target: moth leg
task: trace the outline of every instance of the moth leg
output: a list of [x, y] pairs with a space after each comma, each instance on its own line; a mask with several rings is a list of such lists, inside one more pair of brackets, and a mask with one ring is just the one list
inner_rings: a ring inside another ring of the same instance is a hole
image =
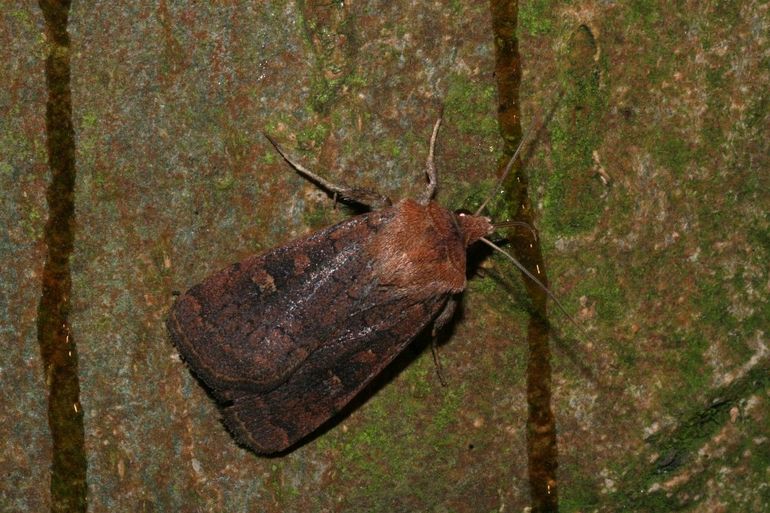
[[421, 198], [421, 203], [426, 204], [434, 197], [437, 186], [437, 176], [434, 161], [434, 155], [435, 145], [439, 128], [442, 120], [440, 115], [434, 125], [430, 141], [428, 157], [427, 159], [425, 172], [428, 178], [428, 184], [426, 190]]
[[438, 356], [436, 343], [438, 334], [452, 319], [456, 310], [458, 302], [454, 297], [450, 297], [444, 307], [444, 308], [435, 320], [433, 324], [432, 335], [431, 349], [439, 380], [442, 386], [447, 386], [441, 362]]
[[264, 134], [268, 140], [285, 161], [295, 169], [299, 173], [306, 178], [338, 198], [343, 201], [350, 201], [375, 209], [391, 206], [392, 202], [390, 198], [370, 189], [333, 184], [324, 178], [308, 169], [290, 157], [282, 148], [271, 136]]

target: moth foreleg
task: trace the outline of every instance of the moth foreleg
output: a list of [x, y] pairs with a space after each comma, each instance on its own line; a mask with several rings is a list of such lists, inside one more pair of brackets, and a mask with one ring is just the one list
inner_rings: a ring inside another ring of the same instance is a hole
[[428, 157], [427, 159], [425, 172], [428, 179], [428, 184], [426, 189], [421, 198], [421, 203], [426, 204], [434, 197], [437, 186], [437, 176], [434, 161], [434, 155], [435, 145], [439, 128], [442, 120], [441, 115], [434, 124], [433, 130], [430, 141]]
[[443, 309], [433, 322], [431, 349], [439, 380], [443, 386], [448, 386], [447, 385], [440, 359], [437, 352], [436, 342], [438, 333], [450, 322], [453, 317], [457, 307], [458, 302], [454, 297], [450, 297], [445, 305]]
[[276, 141], [271, 136], [264, 134], [265, 136], [284, 160], [303, 176], [316, 184], [333, 195], [337, 199], [344, 201], [350, 201], [375, 209], [386, 207], [392, 205], [390, 198], [375, 191], [370, 189], [335, 184], [327, 180], [321, 176], [311, 171], [290, 157]]
[[457, 308], [458, 301], [454, 296], [450, 296], [443, 309], [436, 318], [433, 323], [432, 336], [435, 338], [438, 334], [452, 319]]

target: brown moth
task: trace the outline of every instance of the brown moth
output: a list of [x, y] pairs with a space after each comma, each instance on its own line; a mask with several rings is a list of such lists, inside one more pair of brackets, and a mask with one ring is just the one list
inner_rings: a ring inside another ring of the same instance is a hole
[[187, 364], [209, 389], [221, 407], [224, 422], [239, 443], [263, 455], [289, 449], [342, 409], [421, 332], [432, 324], [434, 333], [451, 319], [458, 296], [466, 286], [466, 247], [495, 231], [489, 217], [453, 213], [432, 200], [436, 187], [436, 174], [432, 156], [440, 120], [434, 126], [427, 163], [428, 188], [419, 200], [405, 199], [391, 205], [388, 199], [371, 191], [333, 185], [294, 161], [270, 138], [279, 153], [300, 173], [342, 199], [377, 208], [235, 264], [215, 273], [179, 297], [166, 321], [172, 340]]

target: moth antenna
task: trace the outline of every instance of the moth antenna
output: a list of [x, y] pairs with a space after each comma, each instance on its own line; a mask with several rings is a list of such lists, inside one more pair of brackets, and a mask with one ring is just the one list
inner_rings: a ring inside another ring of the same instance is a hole
[[300, 174], [317, 185], [344, 200], [352, 201], [362, 205], [377, 208], [384, 206], [390, 206], [392, 203], [388, 197], [368, 189], [358, 188], [352, 188], [347, 186], [334, 184], [317, 174], [311, 171], [290, 157], [276, 141], [269, 135], [265, 133], [263, 134], [284, 160]]
[[[523, 135], [513, 155], [509, 161], [503, 173], [496, 183], [489, 195], [475, 213], [475, 215], [479, 215], [483, 209], [494, 196], [496, 190], [497, 191], [510, 172], [516, 159], [535, 128], [534, 123], [527, 128]], [[560, 88], [556, 97], [548, 111], [546, 117], [541, 123], [537, 123], [537, 128], [536, 133], [539, 133], [541, 129], [545, 127], [555, 113], [556, 109], [564, 95], [564, 90]]]
[[507, 177], [511, 170], [517, 157], [518, 157], [521, 151], [533, 130], [532, 124], [523, 135], [513, 155], [508, 162], [503, 173], [498, 180], [490, 193], [478, 209], [474, 215], [478, 216], [491, 199]]
[[569, 313], [547, 286], [546, 286], [513, 256], [489, 240], [481, 236], [480, 240], [489, 246], [498, 251], [511, 261], [515, 266], [545, 292], [550, 299], [552, 299], [559, 309], [579, 331], [585, 334], [585, 331]]
[[493, 223], [493, 227], [495, 230], [517, 226], [521, 226], [527, 228], [530, 232], [533, 238], [537, 241], [538, 237], [536, 230], [530, 224], [523, 221], [512, 221], [507, 221], [502, 222], [498, 223]]
[[426, 190], [421, 199], [421, 203], [426, 204], [434, 197], [437, 186], [437, 176], [434, 161], [434, 152], [438, 131], [442, 121], [443, 113], [443, 109], [434, 125], [430, 140], [428, 157], [427, 159], [425, 172], [428, 178], [428, 185]]

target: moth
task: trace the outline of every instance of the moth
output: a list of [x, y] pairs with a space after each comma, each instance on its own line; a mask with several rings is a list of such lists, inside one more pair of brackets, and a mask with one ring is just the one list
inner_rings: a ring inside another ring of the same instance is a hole
[[[466, 285], [466, 248], [492, 233], [496, 227], [487, 216], [452, 212], [432, 200], [438, 183], [433, 158], [440, 118], [433, 127], [426, 167], [427, 187], [421, 197], [392, 203], [387, 197], [366, 189], [334, 185], [292, 160], [275, 141], [268, 137], [282, 157], [301, 174], [339, 198], [372, 207], [370, 211], [226, 267], [178, 297], [166, 322], [172, 341], [183, 358], [220, 405], [224, 424], [239, 443], [259, 454], [271, 454], [289, 449], [342, 409], [419, 334], [432, 325], [434, 335], [451, 319], [457, 302]], [[519, 265], [533, 280], [538, 280]]]

